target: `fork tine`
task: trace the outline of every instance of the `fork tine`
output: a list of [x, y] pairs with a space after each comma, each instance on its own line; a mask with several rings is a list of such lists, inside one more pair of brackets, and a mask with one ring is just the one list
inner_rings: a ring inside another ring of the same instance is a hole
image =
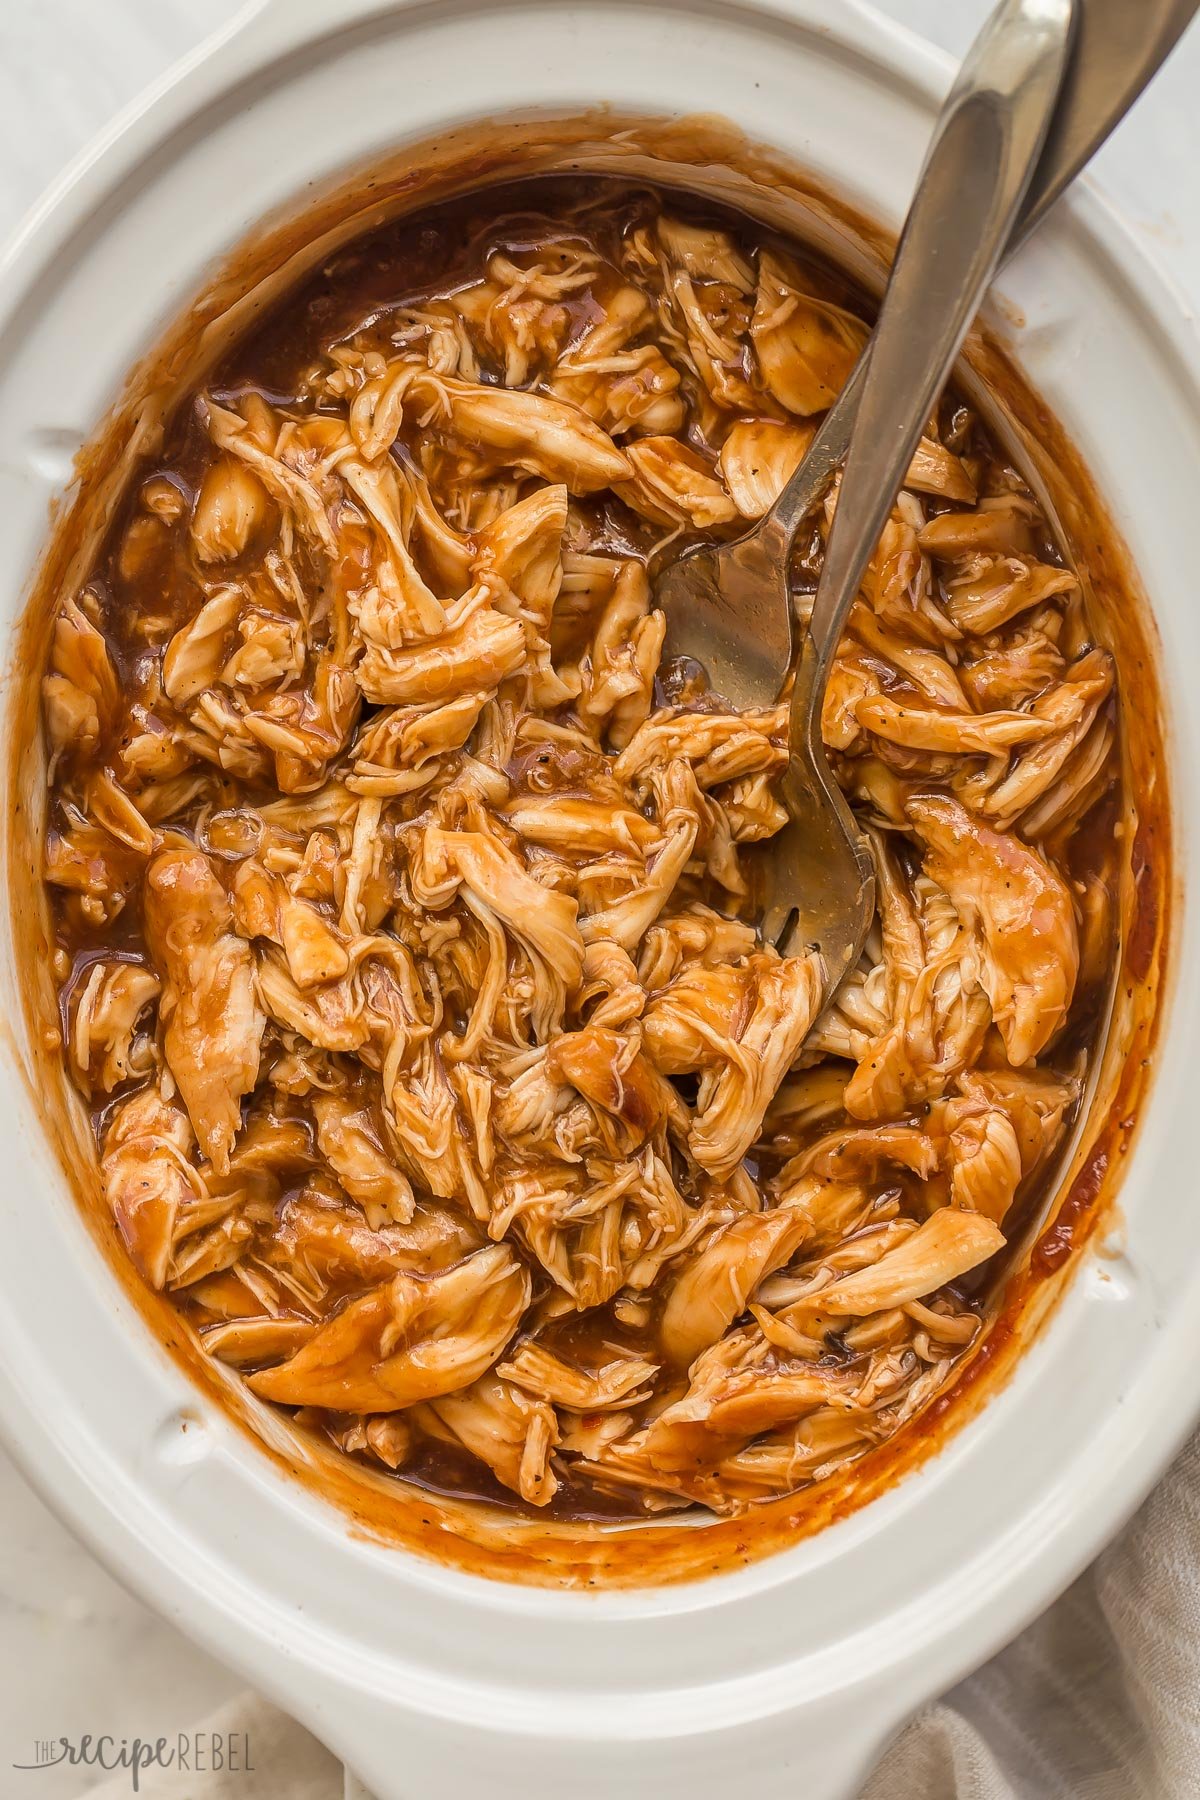
[[781, 940], [789, 930], [796, 916], [797, 910], [795, 906], [782, 903], [773, 903], [765, 908], [760, 921], [759, 930], [761, 942], [781, 949]]

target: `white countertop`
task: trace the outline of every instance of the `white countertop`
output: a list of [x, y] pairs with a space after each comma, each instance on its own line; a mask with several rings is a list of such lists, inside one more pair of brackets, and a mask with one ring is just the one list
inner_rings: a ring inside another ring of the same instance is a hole
[[[0, 1794], [70, 1800], [92, 1784], [90, 1771], [61, 1767], [22, 1777], [11, 1772], [11, 1763], [29, 1759], [36, 1739], [89, 1732], [154, 1739], [192, 1724], [236, 1691], [237, 1680], [121, 1589], [59, 1523], [0, 1450]], [[0, 36], [0, 239], [62, 166], [142, 88], [236, 11], [239, 0], [37, 0], [37, 5], [6, 7]], [[1200, 31], [1198, 24], [1141, 106], [1096, 160], [1094, 176], [1195, 307], [1200, 303]], [[989, 0], [879, 0], [880, 9], [952, 50], [965, 49]]]

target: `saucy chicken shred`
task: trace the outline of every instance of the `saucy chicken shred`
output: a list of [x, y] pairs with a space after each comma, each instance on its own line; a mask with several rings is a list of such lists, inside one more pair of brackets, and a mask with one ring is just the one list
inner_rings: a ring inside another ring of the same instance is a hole
[[[780, 825], [787, 706], [736, 713], [692, 669], [664, 667], [653, 573], [688, 543], [737, 533], [771, 504], [860, 353], [866, 308], [837, 274], [749, 221], [668, 193], [583, 179], [535, 183], [435, 209], [342, 250], [191, 395], [136, 478], [86, 586], [62, 597], [43, 686], [50, 778], [44, 874], [53, 906], [64, 1062], [92, 1110], [104, 1198], [134, 1266], [253, 1393], [351, 1455], [422, 1486], [570, 1517], [634, 1516], [694, 1505], [728, 1513], [830, 1475], [916, 1418], [981, 1338], [1006, 1243], [1032, 1215], [1081, 1092], [1113, 957], [1115, 671], [1036, 501], [969, 408], [950, 392], [930, 422], [850, 616], [824, 703], [823, 736], [877, 862], [877, 918], [861, 961], [824, 1014], [813, 956], [781, 956], [755, 934], [756, 859]], [[836, 485], [798, 550], [793, 575], [798, 613], [811, 601]]]

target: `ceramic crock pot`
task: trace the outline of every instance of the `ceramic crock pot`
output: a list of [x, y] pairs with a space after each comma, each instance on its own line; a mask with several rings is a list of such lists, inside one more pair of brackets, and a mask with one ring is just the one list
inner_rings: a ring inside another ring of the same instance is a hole
[[[1174, 908], [1173, 1004], [1120, 1195], [1120, 1227], [1083, 1254], [1059, 1303], [1002, 1388], [929, 1459], [859, 1510], [751, 1565], [679, 1585], [591, 1593], [503, 1583], [378, 1542], [268, 1456], [165, 1352], [116, 1280], [84, 1223], [47, 1128], [22, 1025], [16, 947], [6, 925], [0, 961], [6, 1031], [0, 1068], [4, 1274], [0, 1282], [0, 1430], [36, 1486], [121, 1578], [198, 1641], [314, 1730], [382, 1800], [486, 1793], [508, 1800], [560, 1786], [582, 1800], [851, 1795], [904, 1718], [1011, 1637], [1073, 1577], [1139, 1500], [1200, 1413], [1200, 1229], [1195, 1221], [1192, 1087], [1200, 1055], [1200, 925], [1183, 904]], [[411, 0], [268, 0], [251, 6], [116, 125], [43, 201], [0, 266], [0, 606], [10, 627], [26, 604], [51, 502], [136, 361], [255, 221], [293, 209], [333, 173], [481, 119], [567, 117], [610, 105], [614, 143], [621, 116], [719, 114], [888, 226], [902, 215], [948, 72], [941, 60], [851, 0], [521, 0]], [[1178, 881], [1198, 874], [1200, 609], [1194, 604], [1194, 470], [1200, 463], [1200, 359], [1183, 311], [1095, 196], [1076, 192], [1001, 278], [1002, 313], [1017, 358], [1079, 446], [1154, 602], [1167, 695]], [[1137, 725], [1139, 672], [1125, 670], [1126, 709]], [[20, 681], [8, 680], [6, 731], [15, 731]], [[35, 872], [9, 858], [8, 879], [31, 890]]]

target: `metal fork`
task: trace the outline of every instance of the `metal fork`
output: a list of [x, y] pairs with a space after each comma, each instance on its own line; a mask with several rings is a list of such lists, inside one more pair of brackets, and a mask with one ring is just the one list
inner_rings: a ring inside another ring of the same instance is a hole
[[[977, 41], [944, 107], [905, 231], [877, 331], [799, 466], [764, 519], [735, 542], [689, 550], [660, 576], [655, 597], [668, 616], [665, 655], [699, 661], [715, 689], [740, 708], [771, 705], [785, 681], [795, 654], [787, 567], [796, 534], [846, 459], [887, 312], [891, 315], [890, 379], [906, 383], [906, 394], [874, 399], [864, 433], [858, 503], [848, 465], [793, 695], [790, 756], [783, 794], [790, 822], [770, 848], [762, 937], [785, 951], [816, 943], [824, 957], [827, 998], [856, 961], [873, 912], [873, 872], [870, 858], [829, 769], [820, 735], [820, 708], [828, 670], [860, 578], [908, 463], [898, 444], [913, 446], [933, 402], [919, 404], [916, 389], [938, 392], [997, 262], [1021, 243], [1137, 98], [1197, 10], [1197, 0], [1148, 0], [1132, 10], [1126, 0], [1076, 0], [1073, 22], [1069, 6], [1000, 6]], [[1024, 137], [1017, 144], [1016, 118], [1004, 168], [994, 124], [1015, 99], [985, 66], [1008, 33], [1015, 33], [1008, 55], [1022, 95]], [[937, 319], [925, 305], [927, 271], [916, 259], [932, 252], [966, 284], [957, 295], [941, 291]], [[986, 227], [972, 195], [987, 170], [997, 183]], [[944, 336], [934, 356], [934, 330], [958, 333], [947, 356]], [[1023, 184], [1019, 158], [1033, 155], [1036, 165]], [[902, 253], [909, 267], [903, 291], [896, 288]], [[942, 223], [960, 235], [939, 243]]]

